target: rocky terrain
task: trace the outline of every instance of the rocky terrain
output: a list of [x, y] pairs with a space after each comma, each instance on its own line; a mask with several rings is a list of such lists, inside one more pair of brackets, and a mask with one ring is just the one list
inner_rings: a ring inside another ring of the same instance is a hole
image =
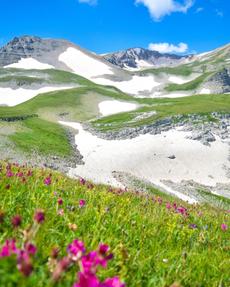
[[100, 132], [87, 124], [85, 124], [85, 129], [89, 130], [91, 133], [95, 134], [99, 137], [104, 139], [113, 140], [130, 139], [138, 136], [142, 134], [158, 134], [169, 130], [173, 128], [180, 128], [186, 131], [191, 131], [192, 133], [191, 139], [200, 141], [203, 145], [208, 145], [215, 140], [215, 136], [219, 136], [222, 140], [230, 139], [230, 114], [223, 114], [214, 112], [211, 114], [212, 120], [211, 122], [209, 116], [203, 116], [195, 114], [191, 114], [187, 116], [180, 115], [159, 120], [152, 124], [133, 128], [127, 128], [117, 131], [104, 132]]
[[104, 55], [103, 56], [105, 59], [114, 65], [127, 69], [135, 69], [151, 67], [151, 66], [158, 67], [173, 66], [181, 64], [191, 57], [192, 56], [181, 56], [173, 54], [163, 54], [156, 51], [152, 51], [147, 49], [141, 48], [131, 48], [124, 51], [121, 51]]

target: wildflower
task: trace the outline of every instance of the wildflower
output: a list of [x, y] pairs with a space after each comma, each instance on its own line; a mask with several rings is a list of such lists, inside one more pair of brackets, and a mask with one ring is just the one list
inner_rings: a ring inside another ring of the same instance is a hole
[[162, 200], [159, 196], [157, 199], [157, 200], [160, 205], [162, 204]]
[[69, 223], [68, 226], [70, 230], [75, 231], [77, 230], [77, 225], [75, 224]]
[[14, 173], [10, 170], [8, 170], [6, 174], [7, 177], [13, 177], [14, 175]]
[[166, 207], [167, 209], [171, 209], [171, 204], [170, 203], [166, 203]]
[[11, 186], [9, 185], [11, 184], [8, 184], [4, 187], [8, 190], [9, 190]]
[[26, 244], [25, 248], [26, 252], [30, 255], [35, 255], [37, 251], [37, 250], [36, 246], [30, 243]]
[[19, 172], [15, 175], [18, 177], [23, 177], [24, 173], [23, 175], [23, 172]]
[[17, 267], [20, 272], [25, 276], [27, 277], [31, 274], [33, 270], [33, 266], [31, 262], [31, 260], [28, 253], [24, 250], [20, 250], [19, 255], [18, 253], [17, 263]]
[[189, 228], [194, 229], [198, 228], [197, 227], [197, 225], [195, 224], [189, 224]]
[[28, 178], [29, 177], [33, 175], [33, 173], [30, 169], [27, 173]]
[[56, 267], [52, 275], [52, 278], [55, 282], [59, 280], [63, 272], [67, 270], [69, 267], [71, 263], [70, 259], [67, 257], [65, 257], [61, 259], [56, 266]]
[[82, 178], [81, 179], [80, 177], [79, 182], [81, 185], [85, 185], [86, 184], [86, 180]]
[[109, 278], [104, 281], [101, 286], [104, 287], [125, 287], [125, 283], [122, 283], [118, 277], [113, 277], [115, 278]]
[[79, 207], [84, 207], [86, 203], [85, 200], [81, 199], [80, 201], [79, 199]]
[[83, 253], [85, 253], [85, 247], [83, 242], [78, 240], [79, 239], [75, 239], [72, 243], [68, 245], [67, 250], [68, 253], [73, 256], [73, 260], [76, 260], [80, 258]]
[[166, 258], [165, 257], [162, 261], [164, 262], [162, 263], [168, 263], [168, 259]]
[[[82, 272], [79, 272], [78, 275], [79, 282], [76, 283], [72, 286], [75, 287], [99, 287], [100, 285], [100, 283], [97, 277], [95, 276], [97, 275], [91, 274], [86, 274]], [[107, 287], [106, 285], [105, 287]]]
[[102, 242], [99, 246], [99, 253], [103, 255], [106, 254], [109, 250], [109, 246], [105, 244], [102, 244]]
[[40, 210], [39, 210], [35, 212], [34, 219], [36, 222], [40, 224], [44, 222], [45, 218], [45, 216], [44, 211]]
[[49, 185], [50, 185], [52, 181], [51, 182], [51, 177], [46, 177], [44, 180], [44, 184], [48, 186]]
[[63, 199], [61, 198], [60, 197], [57, 201], [58, 205], [62, 205], [63, 203]]
[[22, 219], [20, 215], [16, 215], [12, 218], [11, 222], [13, 226], [14, 228], [15, 226], [15, 228], [20, 226], [22, 222]]
[[222, 231], [226, 231], [228, 228], [227, 224], [223, 224], [225, 223], [221, 224], [221, 227]]
[[2, 248], [0, 252], [0, 257], [8, 257], [12, 255], [12, 254], [16, 254], [17, 252], [16, 243], [15, 245], [15, 240], [6, 240], [6, 241]]
[[59, 211], [58, 209], [58, 215], [63, 216], [64, 214], [64, 209], [60, 209]]

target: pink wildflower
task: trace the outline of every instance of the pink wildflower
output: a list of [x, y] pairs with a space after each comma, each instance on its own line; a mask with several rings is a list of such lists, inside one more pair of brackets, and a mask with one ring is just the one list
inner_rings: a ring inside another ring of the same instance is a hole
[[79, 181], [81, 185], [85, 185], [86, 184], [86, 180], [82, 178], [80, 178]]
[[84, 252], [85, 254], [85, 247], [83, 242], [78, 240], [79, 239], [75, 239], [67, 248], [67, 252], [71, 255], [74, 256], [74, 260], [76, 260], [81, 257]]
[[80, 272], [79, 272], [78, 276], [79, 282], [76, 283], [72, 286], [75, 287], [100, 287], [100, 283], [97, 277], [95, 276], [97, 275], [91, 274], [87, 274]]
[[223, 224], [225, 223], [221, 224], [221, 227], [222, 231], [226, 231], [228, 228], [227, 224]]
[[49, 185], [50, 185], [52, 181], [51, 182], [51, 177], [46, 177], [44, 180], [44, 184], [48, 186]]
[[84, 207], [86, 203], [85, 200], [81, 199], [79, 201], [79, 207]]
[[63, 199], [61, 198], [60, 197], [57, 201], [58, 205], [62, 205], [63, 203]]
[[101, 287], [125, 287], [125, 284], [121, 282], [119, 278], [117, 277], [113, 277], [115, 278], [109, 278], [104, 281], [105, 282], [101, 284]]
[[20, 226], [22, 221], [22, 219], [20, 215], [16, 215], [12, 218], [11, 222], [13, 226], [14, 228], [15, 226], [15, 228]]

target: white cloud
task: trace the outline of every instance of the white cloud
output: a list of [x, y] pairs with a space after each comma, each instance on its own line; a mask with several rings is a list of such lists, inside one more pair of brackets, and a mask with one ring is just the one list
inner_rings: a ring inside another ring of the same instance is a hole
[[157, 51], [161, 53], [185, 53], [188, 49], [188, 45], [186, 43], [182, 43], [182, 42], [177, 45], [170, 44], [168, 43], [150, 43], [148, 47], [151, 50]]
[[154, 20], [158, 21], [162, 19], [165, 15], [169, 15], [174, 12], [179, 12], [186, 13], [188, 9], [192, 7], [194, 0], [186, 0], [182, 3], [180, 3], [176, 0], [135, 0], [136, 5], [137, 4], [141, 4], [140, 3], [146, 6]]
[[80, 4], [81, 3], [86, 3], [90, 5], [96, 5], [97, 4], [97, 0], [78, 0]]

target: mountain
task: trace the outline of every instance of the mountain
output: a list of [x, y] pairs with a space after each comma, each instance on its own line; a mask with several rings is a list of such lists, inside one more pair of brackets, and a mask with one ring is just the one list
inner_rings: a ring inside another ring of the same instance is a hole
[[[41, 78], [47, 78], [47, 74], [45, 70], [50, 69], [66, 71], [83, 77], [97, 84], [108, 86], [113, 86], [124, 92], [134, 96], [143, 97], [179, 97], [197, 94], [224, 93], [230, 92], [230, 44], [213, 51], [196, 55], [185, 56], [181, 56], [170, 54], [162, 54], [158, 52], [140, 48], [135, 48], [115, 53], [102, 55], [97, 55], [78, 46], [66, 40], [50, 39], [43, 39], [39, 37], [31, 36], [23, 36], [21, 37], [16, 37], [6, 45], [0, 49], [0, 66], [1, 78], [0, 87], [10, 87], [15, 89], [20, 87], [31, 88], [27, 84], [32, 81], [28, 77], [34, 76], [39, 70], [39, 75], [44, 74]], [[11, 78], [17, 75], [21, 81], [15, 83], [14, 79]], [[40, 85], [36, 84], [36, 89], [45, 87], [41, 80]], [[14, 71], [10, 68], [16, 68], [21, 70]], [[26, 81], [20, 79], [23, 77], [27, 77]], [[28, 71], [32, 69], [37, 71], [30, 72]], [[55, 82], [51, 81], [49, 86]], [[6, 80], [10, 77], [10, 82]], [[72, 86], [69, 81], [68, 86]]]
[[154, 67], [158, 67], [173, 66], [181, 64], [189, 60], [191, 56], [181, 56], [173, 54], [163, 54], [156, 51], [153, 51], [142, 48], [131, 48], [126, 50], [108, 54], [103, 55], [106, 60], [115, 65], [128, 70], [137, 70], [145, 68]]

